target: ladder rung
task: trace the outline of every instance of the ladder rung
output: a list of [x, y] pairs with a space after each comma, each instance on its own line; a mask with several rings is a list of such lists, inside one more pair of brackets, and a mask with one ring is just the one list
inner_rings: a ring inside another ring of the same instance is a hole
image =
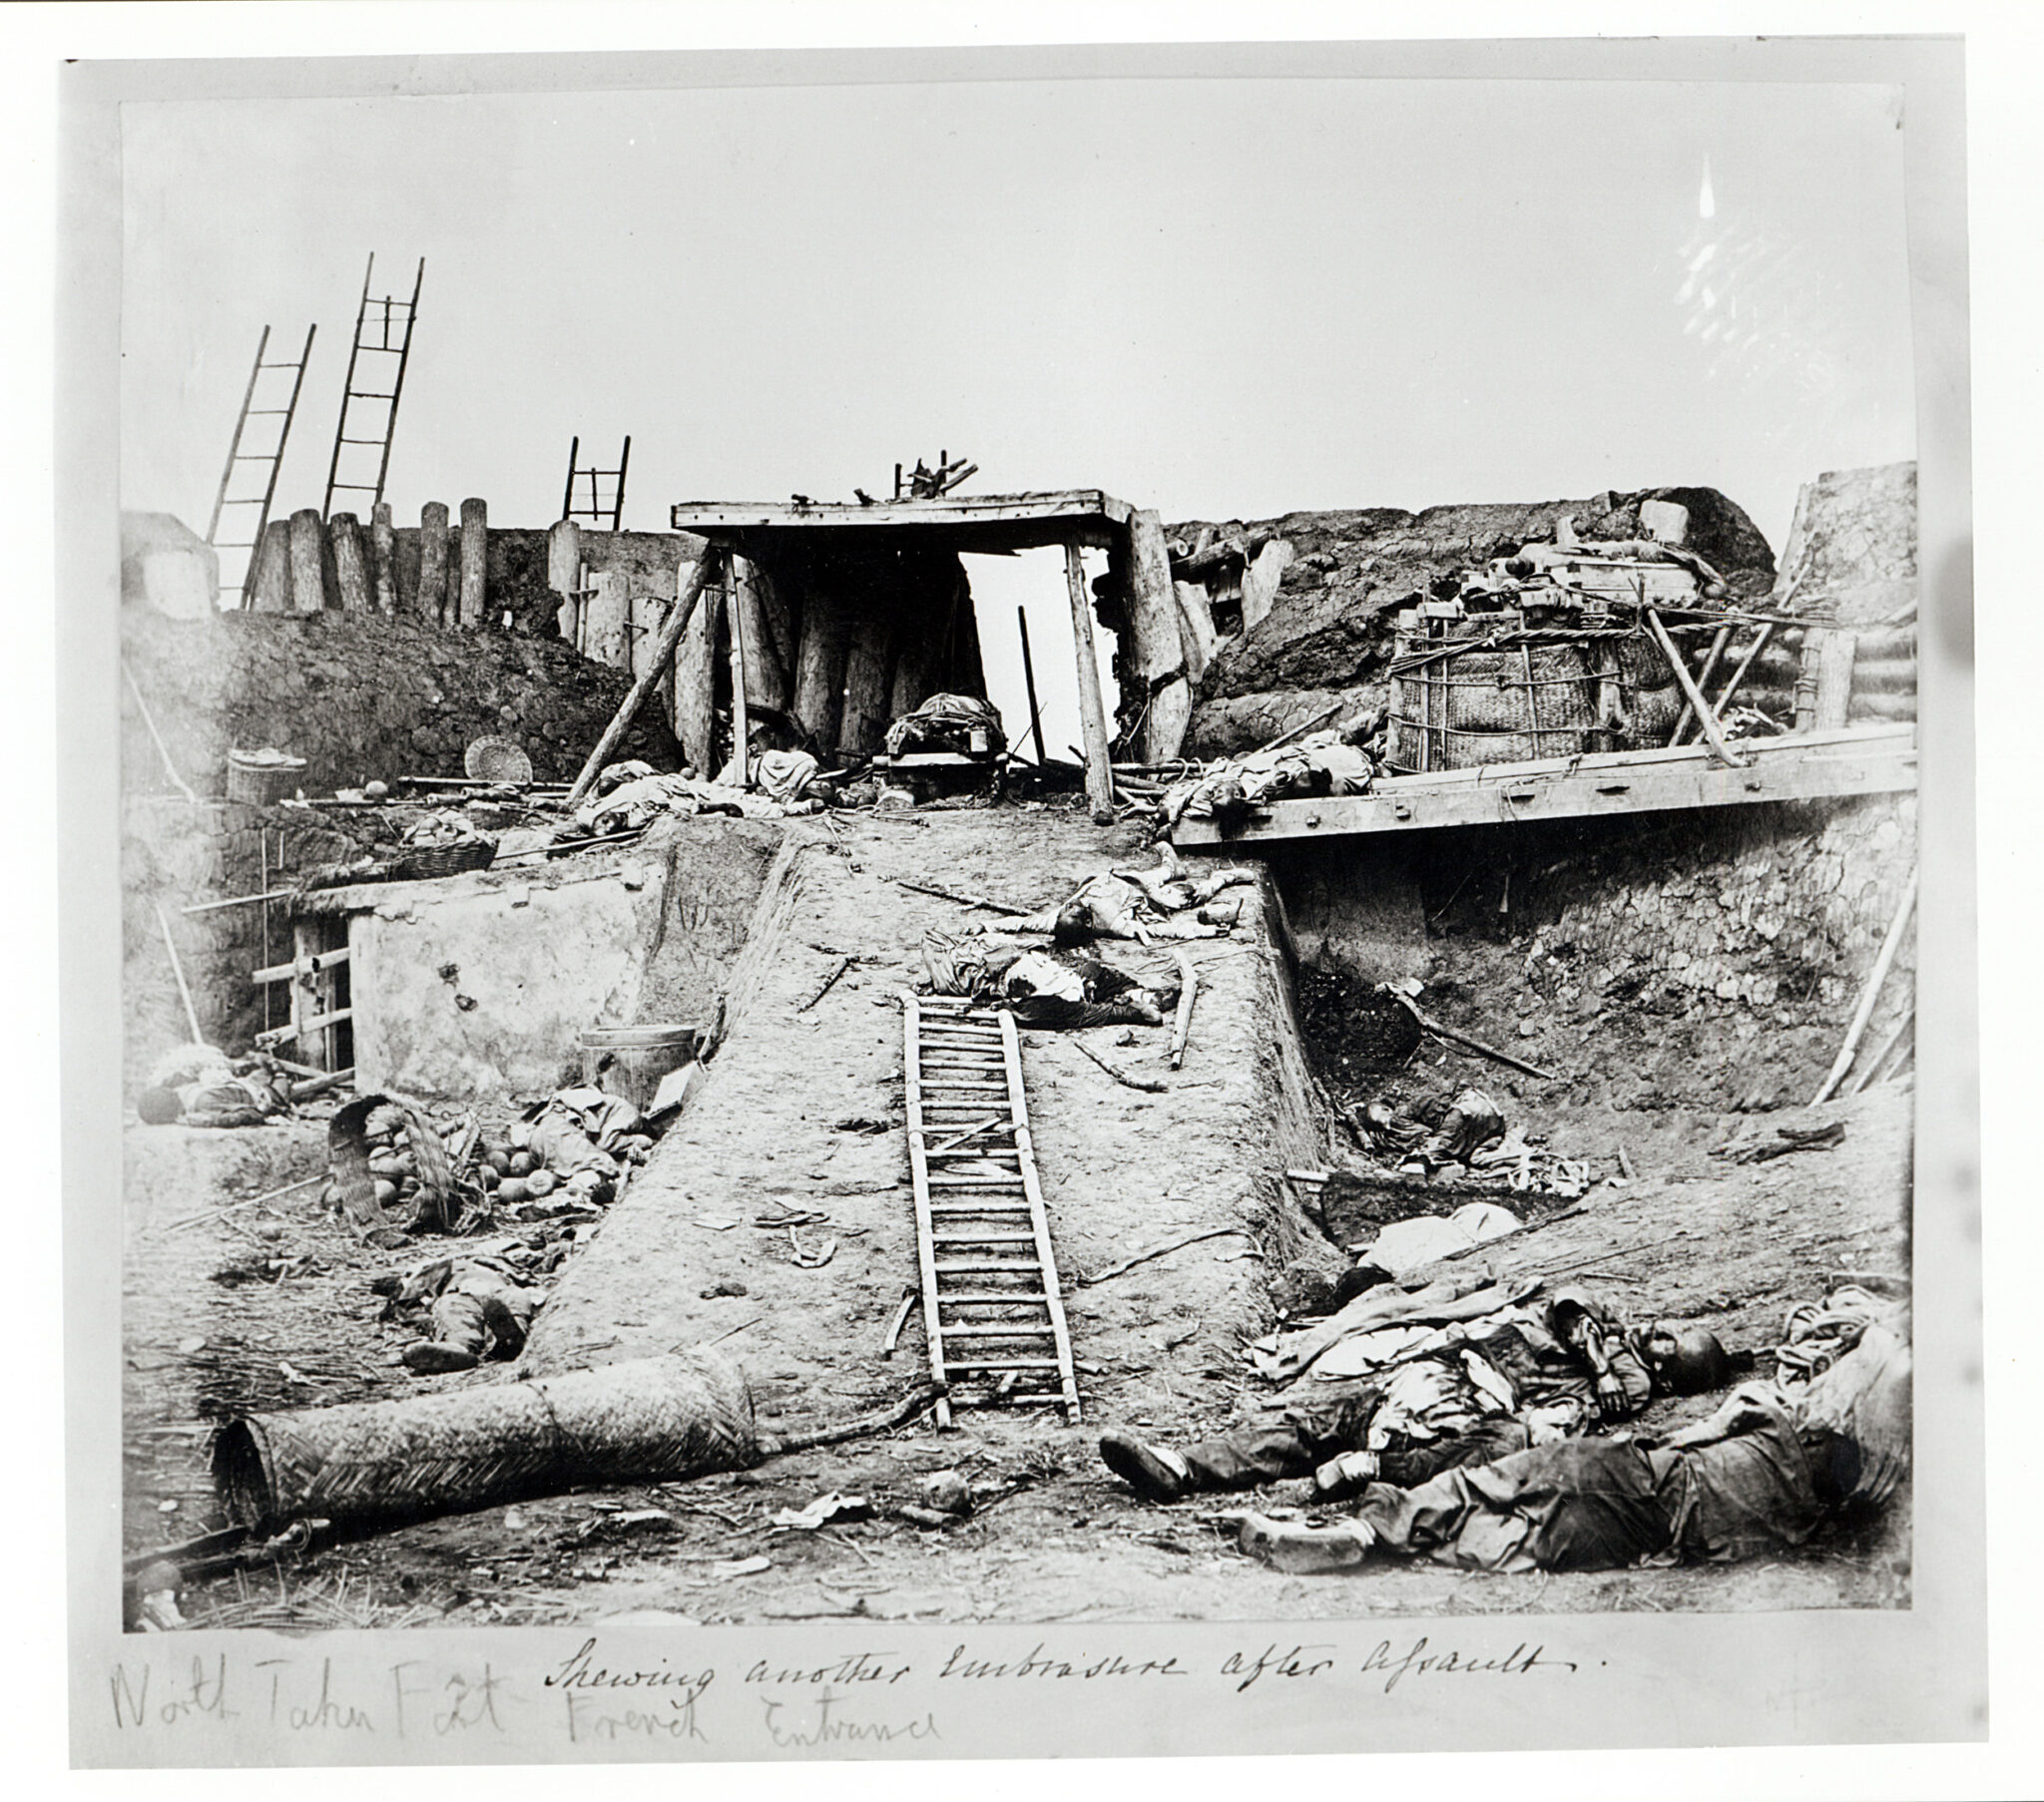
[[1010, 1259], [1000, 1260], [966, 1260], [933, 1264], [933, 1270], [939, 1276], [951, 1274], [1011, 1273], [1020, 1276], [1041, 1277], [1041, 1265], [1036, 1260]]
[[945, 1230], [932, 1232], [933, 1243], [966, 1244], [1036, 1244], [1035, 1233], [971, 1230]]
[[283, 417], [288, 416], [290, 409], [251, 409], [243, 416], [250, 417], [274, 416]]
[[397, 396], [374, 391], [350, 390], [350, 398], [356, 399], [387, 400], [394, 400]]
[[368, 446], [381, 447], [385, 441], [381, 438], [374, 439], [341, 437], [338, 441], [343, 444], [361, 446]]
[[932, 1216], [950, 1216], [988, 1214], [1028, 1214], [1031, 1205], [1025, 1201], [1016, 1202], [944, 1203], [932, 1203], [931, 1210]]
[[946, 1370], [977, 1370], [1038, 1369], [1057, 1370], [1061, 1368], [1059, 1360], [1026, 1358], [1004, 1359], [945, 1359]]
[[938, 1332], [944, 1338], [1054, 1338], [1054, 1330], [1047, 1325], [1018, 1325], [1005, 1326], [963, 1326], [939, 1325]]
[[1049, 1297], [1047, 1291], [1039, 1289], [1006, 1291], [970, 1291], [948, 1294], [940, 1292], [937, 1297], [940, 1306], [951, 1305], [973, 1305], [1047, 1303]]

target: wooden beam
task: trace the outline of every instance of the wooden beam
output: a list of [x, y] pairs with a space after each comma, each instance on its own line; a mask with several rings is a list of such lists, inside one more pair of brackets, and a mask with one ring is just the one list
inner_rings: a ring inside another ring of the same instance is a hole
[[1744, 767], [1746, 761], [1731, 748], [1715, 712], [1701, 691], [1681, 653], [1675, 646], [1661, 617], [1651, 608], [1642, 607], [1641, 612], [1687, 697], [1702, 731], [1715, 751], [1729, 764], [1735, 767]]
[[565, 805], [570, 812], [580, 805], [604, 764], [631, 725], [670, 661], [699, 602], [705, 583], [726, 560], [724, 552], [711, 546], [697, 564], [689, 582], [673, 608], [647, 670], [635, 682], [594, 748], [569, 793]]
[[1211, 819], [1185, 818], [1172, 834], [1178, 846], [1230, 846], [1267, 840], [1405, 831], [1910, 790], [1917, 782], [1914, 728], [1904, 724], [1852, 728], [1804, 737], [1750, 741], [1751, 765], [1727, 768], [1703, 744], [1633, 753], [1611, 753], [1380, 779], [1369, 794], [1274, 802], [1225, 840]]
[[1091, 603], [1081, 549], [1075, 544], [1066, 545], [1068, 592], [1072, 615], [1085, 767], [1085, 789], [1095, 822], [1103, 825], [1113, 820], [1113, 787], [1110, 749], [1098, 670]]
[[1140, 744], [1130, 747], [1148, 762], [1159, 763], [1177, 757], [1192, 711], [1192, 698], [1187, 674], [1187, 661], [1163, 524], [1157, 512], [1141, 511], [1133, 515], [1129, 529], [1126, 606], [1127, 640], [1123, 647], [1122, 669], [1135, 677], [1139, 693], [1147, 696]]
[[1092, 520], [1125, 527], [1134, 509], [1097, 489], [967, 497], [954, 495], [862, 505], [858, 503], [807, 503], [681, 502], [671, 506], [672, 529], [699, 533], [764, 528], [827, 529], [831, 528], [928, 527]]

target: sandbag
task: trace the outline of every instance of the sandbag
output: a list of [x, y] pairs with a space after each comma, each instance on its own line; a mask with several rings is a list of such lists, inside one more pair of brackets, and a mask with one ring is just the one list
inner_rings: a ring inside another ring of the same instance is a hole
[[752, 1396], [741, 1371], [727, 1361], [700, 1350], [393, 1401], [237, 1418], [224, 1425], [213, 1443], [213, 1477], [221, 1505], [234, 1523], [264, 1533], [296, 1519], [318, 1518], [353, 1526], [388, 1524], [587, 1487], [678, 1480], [753, 1466], [761, 1456]]

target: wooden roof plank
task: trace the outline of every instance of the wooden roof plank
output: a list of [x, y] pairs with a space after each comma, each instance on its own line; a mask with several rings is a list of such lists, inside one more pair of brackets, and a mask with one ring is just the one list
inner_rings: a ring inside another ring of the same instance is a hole
[[1844, 729], [1792, 738], [1741, 741], [1755, 755], [1749, 768], [1726, 767], [1705, 746], [1588, 756], [1384, 779], [1368, 794], [1274, 802], [1225, 839], [1210, 819], [1185, 818], [1172, 835], [1177, 846], [1222, 848], [1278, 839], [1329, 837], [1903, 791], [1917, 786], [1914, 727], [1905, 724]]

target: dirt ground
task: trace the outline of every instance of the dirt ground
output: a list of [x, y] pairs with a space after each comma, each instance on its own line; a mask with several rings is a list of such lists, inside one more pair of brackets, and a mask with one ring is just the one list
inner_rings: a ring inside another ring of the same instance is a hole
[[[1170, 1073], [1160, 1029], [1095, 1029], [1088, 1043], [1131, 1074], [1167, 1082], [1160, 1096], [1121, 1087], [1052, 1033], [1025, 1036], [1025, 1072], [1087, 1416], [964, 1409], [948, 1435], [928, 1423], [692, 1482], [529, 1501], [323, 1547], [294, 1562], [192, 1582], [180, 1598], [191, 1625], [355, 1626], [668, 1620], [706, 1623], [820, 1618], [1019, 1621], [1330, 1618], [1389, 1613], [1805, 1608], [1907, 1605], [1907, 1504], [1873, 1527], [1740, 1568], [1507, 1577], [1389, 1565], [1344, 1577], [1286, 1577], [1239, 1554], [1223, 1497], [1149, 1506], [1109, 1475], [1096, 1456], [1098, 1434], [1121, 1427], [1168, 1440], [1223, 1423], [1266, 1401], [1242, 1348], [1277, 1318], [1271, 1289], [1295, 1252], [1276, 1178], [1293, 1160], [1325, 1161], [1296, 1106], [1298, 1047], [1274, 1024], [1282, 974], [1260, 924], [1226, 946], [1195, 947], [1204, 982], [1186, 1069]], [[914, 1324], [890, 1359], [879, 1348], [915, 1263], [900, 1115], [900, 989], [926, 926], [954, 932], [976, 916], [889, 879], [930, 880], [1032, 906], [1135, 843], [1058, 813], [1004, 811], [866, 823], [819, 836], [709, 1082], [591, 1241], [566, 1266], [525, 1359], [553, 1370], [713, 1339], [746, 1367], [766, 1416], [812, 1426], [898, 1398], [925, 1374]], [[228, 1413], [378, 1398], [503, 1375], [414, 1379], [395, 1360], [410, 1330], [384, 1320], [369, 1281], [422, 1255], [369, 1249], [320, 1208], [316, 1183], [254, 1205], [234, 1205], [324, 1169], [323, 1128], [303, 1124], [221, 1133], [130, 1126], [124, 1366], [130, 1558], [219, 1526], [206, 1461], [210, 1424]], [[1465, 1261], [1595, 1283], [1631, 1312], [1696, 1318], [1765, 1359], [1792, 1302], [1820, 1295], [1826, 1271], [1907, 1272], [1910, 1089], [1896, 1082], [1819, 1110], [1754, 1116], [1611, 1112], [1592, 1099], [1550, 1104], [1524, 1082], [1507, 1111], [1599, 1176], [1587, 1195]], [[1711, 1154], [1729, 1141], [1835, 1118], [1843, 1142], [1751, 1165]], [[970, 1481], [977, 1511], [941, 1528], [891, 1514], [947, 1469]], [[873, 1518], [803, 1531], [771, 1520], [833, 1491], [871, 1503]], [[796, 1264], [787, 1231], [756, 1224], [796, 1207], [826, 1219], [801, 1231], [807, 1249], [836, 1240], [822, 1269]], [[1428, 1048], [1430, 1081], [1495, 1080], [1485, 1065]], [[1091, 1283], [1118, 1262], [1206, 1230], [1220, 1234]], [[845, 952], [862, 960], [811, 1009], [796, 1007]], [[1300, 1486], [1279, 1486], [1259, 1505], [1302, 1506]], [[1661, 1405], [1647, 1431], [1708, 1405]]]

